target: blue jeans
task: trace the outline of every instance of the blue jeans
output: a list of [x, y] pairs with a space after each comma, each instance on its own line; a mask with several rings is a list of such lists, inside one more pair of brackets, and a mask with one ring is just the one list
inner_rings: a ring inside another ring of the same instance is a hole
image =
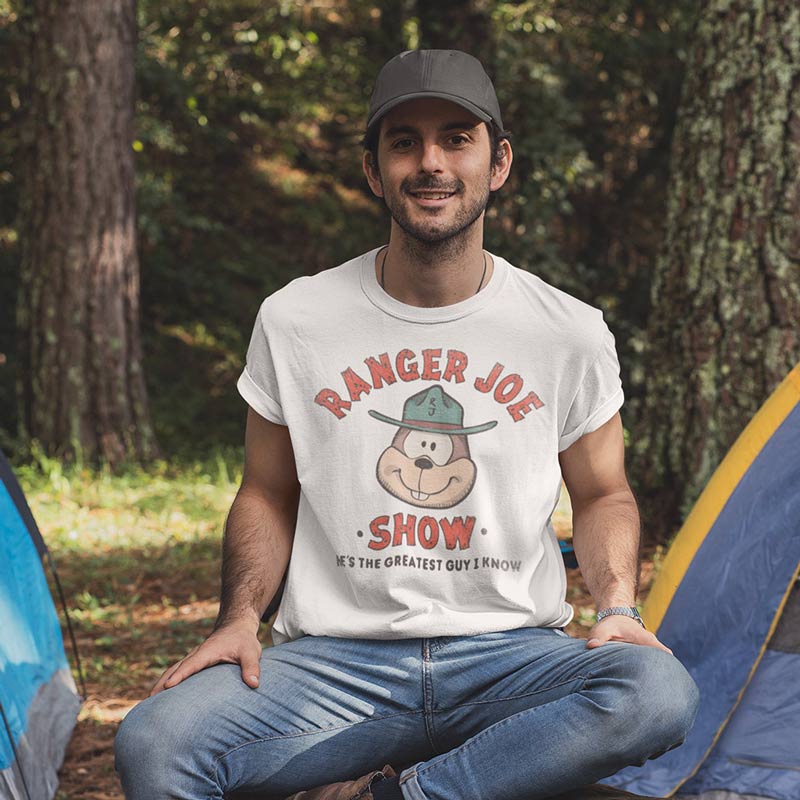
[[398, 771], [405, 800], [530, 800], [585, 785], [662, 753], [682, 742], [695, 719], [698, 688], [677, 659], [662, 650], [625, 643], [608, 643], [595, 649], [557, 629], [522, 628], [480, 635], [396, 640], [371, 640], [307, 636], [262, 651], [260, 688], [251, 690], [241, 679], [238, 665], [216, 665], [137, 705], [124, 719], [116, 739], [116, 764], [128, 800], [223, 798], [224, 794], [245, 789], [278, 798], [323, 784], [354, 779], [389, 763]]

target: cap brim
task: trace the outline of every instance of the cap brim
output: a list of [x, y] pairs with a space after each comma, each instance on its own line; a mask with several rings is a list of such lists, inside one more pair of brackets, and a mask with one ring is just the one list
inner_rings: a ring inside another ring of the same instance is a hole
[[367, 122], [367, 135], [374, 125], [378, 123], [386, 113], [397, 106], [409, 101], [422, 98], [435, 98], [447, 100], [464, 108], [485, 122], [490, 122], [494, 120], [489, 114], [472, 103], [457, 96], [439, 91], [418, 91], [392, 98], [377, 109]]
[[374, 410], [369, 410], [368, 414], [380, 421], [401, 427], [424, 432], [445, 434], [446, 435], [473, 434], [485, 431], [493, 428], [497, 425], [497, 421], [491, 421], [480, 425], [463, 428], [441, 428], [418, 425], [410, 422], [394, 419]]

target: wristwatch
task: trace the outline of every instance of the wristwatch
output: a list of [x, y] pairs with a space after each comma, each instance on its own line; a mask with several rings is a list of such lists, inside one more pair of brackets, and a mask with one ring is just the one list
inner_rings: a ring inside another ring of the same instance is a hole
[[635, 607], [609, 607], [599, 611], [596, 616], [596, 621], [599, 622], [608, 616], [617, 615], [623, 615], [634, 619], [645, 629], [645, 625], [638, 611]]

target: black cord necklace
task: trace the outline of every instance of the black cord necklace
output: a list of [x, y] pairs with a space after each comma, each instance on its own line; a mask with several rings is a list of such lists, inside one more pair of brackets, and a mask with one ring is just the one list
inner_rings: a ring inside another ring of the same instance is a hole
[[[384, 255], [381, 266], [381, 287], [385, 292], [385, 266], [388, 255], [388, 246], [384, 251]], [[483, 255], [484, 267], [481, 279], [475, 294], [477, 294], [481, 289], [486, 275], [488, 263], [485, 251], [483, 251]]]

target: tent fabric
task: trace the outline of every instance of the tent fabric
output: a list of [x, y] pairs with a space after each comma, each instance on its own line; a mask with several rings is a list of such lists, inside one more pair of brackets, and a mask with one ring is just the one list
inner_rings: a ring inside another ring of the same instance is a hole
[[[800, 570], [800, 415], [800, 368], [799, 364], [762, 408], [723, 461], [672, 546], [643, 614], [649, 625], [684, 664], [700, 687], [701, 700], [696, 723], [683, 745], [639, 767], [629, 767], [602, 782], [641, 794], [669, 796], [680, 788], [681, 797], [708, 791], [732, 791], [737, 798], [748, 794], [786, 800], [800, 799], [800, 747], [795, 745], [800, 708], [800, 656], [796, 653], [797, 628], [789, 628], [800, 612], [788, 598]], [[774, 631], [776, 651], [766, 650]]]
[[[32, 798], [51, 798], [56, 788], [55, 776], [76, 719], [80, 702], [66, 658], [58, 619], [43, 569], [40, 551], [30, 525], [41, 540], [29, 509], [4, 457], [0, 454], [0, 548], [0, 563], [4, 564], [0, 578], [0, 705], [11, 733], [0, 723], [0, 796], [14, 800], [26, 797], [21, 778], [22, 773]], [[21, 504], [28, 514], [20, 513]]]
[[701, 794], [707, 790], [722, 787], [744, 794], [760, 794], [768, 797], [793, 799], [800, 797], [800, 739], [797, 722], [800, 718], [800, 693], [797, 686], [800, 673], [800, 655], [781, 653], [767, 650], [741, 701], [739, 708], [725, 728], [712, 753], [696, 776], [681, 786], [681, 795]]
[[[58, 771], [63, 761], [65, 749], [72, 733], [80, 706], [80, 700], [76, 693], [74, 680], [69, 670], [62, 669], [56, 672], [51, 679], [40, 687], [27, 710], [27, 728], [16, 741], [18, 761], [0, 771], [0, 799], [9, 800], [35, 800], [39, 798], [53, 798], [58, 785]], [[0, 737], [6, 738], [5, 732], [0, 730]]]
[[43, 557], [47, 549], [40, 532], [36, 524], [29, 507], [25, 499], [24, 494], [5, 456], [0, 451], [0, 484], [4, 486], [31, 538], [41, 559]]
[[747, 687], [737, 710], [722, 733], [711, 755], [700, 772], [681, 787], [681, 796], [698, 800], [712, 800], [713, 787], [723, 785], [736, 790], [735, 798], [756, 795], [783, 798], [800, 796], [800, 782], [797, 771], [800, 760], [800, 738], [797, 734], [800, 717], [800, 692], [797, 685], [800, 672], [800, 643], [800, 585], [796, 582], [758, 668]]

